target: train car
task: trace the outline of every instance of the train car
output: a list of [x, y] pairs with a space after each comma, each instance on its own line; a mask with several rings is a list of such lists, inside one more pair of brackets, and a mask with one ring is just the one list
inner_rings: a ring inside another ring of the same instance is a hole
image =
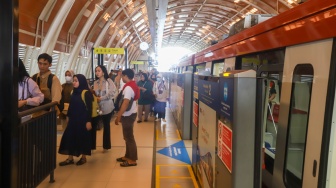
[[271, 187], [335, 187], [336, 166], [335, 147], [335, 128], [336, 108], [335, 104], [336, 74], [336, 31], [333, 27], [336, 23], [336, 2], [332, 0], [318, 1], [310, 0], [290, 10], [228, 38], [206, 49], [195, 54], [194, 64], [210, 70], [212, 75], [219, 75], [223, 72], [234, 70], [242, 70], [253, 69], [257, 72], [256, 98], [250, 100], [256, 100], [256, 127], [262, 131], [262, 138], [258, 144], [264, 148], [264, 153], [260, 159], [264, 165], [261, 177], [264, 186]]
[[175, 70], [176, 73], [182, 73], [186, 71], [193, 71], [191, 72], [195, 71], [193, 69], [195, 54], [187, 56], [181, 58], [179, 61], [179, 62], [176, 67]]

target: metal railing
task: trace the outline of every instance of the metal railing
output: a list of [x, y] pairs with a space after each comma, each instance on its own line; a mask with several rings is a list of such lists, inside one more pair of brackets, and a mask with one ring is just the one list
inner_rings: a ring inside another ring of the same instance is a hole
[[[56, 138], [57, 134], [56, 121], [56, 115], [55, 106], [58, 102], [54, 102], [40, 106], [18, 113], [18, 115], [21, 120], [18, 128], [19, 130], [19, 141], [18, 181], [18, 187], [23, 188], [37, 187], [49, 174], [50, 176], [50, 183], [54, 183], [54, 170], [56, 167]], [[45, 111], [50, 108], [52, 110]]]

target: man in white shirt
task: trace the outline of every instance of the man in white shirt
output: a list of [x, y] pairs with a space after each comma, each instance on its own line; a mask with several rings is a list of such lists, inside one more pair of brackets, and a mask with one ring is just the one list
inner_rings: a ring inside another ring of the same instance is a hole
[[140, 95], [140, 91], [135, 81], [133, 80], [134, 76], [134, 72], [130, 69], [125, 69], [127, 70], [122, 71], [122, 79], [125, 85], [122, 89], [123, 101], [121, 105], [120, 109], [117, 114], [117, 118], [115, 120], [115, 124], [117, 125], [121, 122], [123, 130], [123, 135], [126, 145], [126, 151], [124, 156], [116, 159], [120, 164], [121, 167], [128, 167], [137, 165], [136, 160], [138, 160], [137, 152], [137, 148], [133, 132], [134, 123], [136, 119], [137, 115], [137, 106], [136, 101]]

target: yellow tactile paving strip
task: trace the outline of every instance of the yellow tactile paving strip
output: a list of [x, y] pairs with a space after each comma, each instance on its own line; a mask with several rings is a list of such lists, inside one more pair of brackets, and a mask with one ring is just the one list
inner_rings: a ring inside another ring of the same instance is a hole
[[194, 175], [191, 168], [191, 165], [156, 165], [156, 188], [198, 188], [198, 186]]
[[[198, 188], [198, 185], [190, 164], [185, 163], [182, 161], [175, 159], [174, 158], [156, 153], [156, 159], [155, 188]], [[177, 142], [182, 140], [176, 125], [173, 119], [172, 114], [167, 111], [166, 114], [168, 115], [167, 122], [155, 122], [156, 132], [155, 130], [156, 136], [155, 136], [157, 145], [155, 146], [159, 146], [158, 150], [161, 148], [169, 147], [173, 144]]]
[[167, 133], [162, 133], [161, 130], [156, 130], [156, 140], [181, 140], [181, 138], [178, 132], [178, 130], [175, 131], [175, 135], [174, 133], [169, 134]]

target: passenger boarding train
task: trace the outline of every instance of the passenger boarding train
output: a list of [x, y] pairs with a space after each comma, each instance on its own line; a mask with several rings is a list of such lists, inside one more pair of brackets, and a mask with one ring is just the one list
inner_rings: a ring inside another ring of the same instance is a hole
[[[260, 177], [263, 186], [270, 187], [336, 187], [336, 151], [335, 136], [336, 106], [335, 96], [336, 88], [336, 28], [336, 1], [332, 0], [309, 1], [284, 13], [243, 31], [191, 56], [181, 59], [179, 65], [173, 69], [177, 74], [186, 71], [191, 71], [196, 75], [208, 71], [214, 76], [219, 76], [228, 71], [237, 70], [256, 70], [256, 98], [251, 100], [256, 100], [256, 117], [255, 122], [256, 130], [262, 130], [260, 142], [256, 143], [260, 158], [260, 174], [254, 177]], [[276, 92], [274, 99], [270, 100], [270, 82]], [[256, 141], [258, 136], [256, 132]]]

